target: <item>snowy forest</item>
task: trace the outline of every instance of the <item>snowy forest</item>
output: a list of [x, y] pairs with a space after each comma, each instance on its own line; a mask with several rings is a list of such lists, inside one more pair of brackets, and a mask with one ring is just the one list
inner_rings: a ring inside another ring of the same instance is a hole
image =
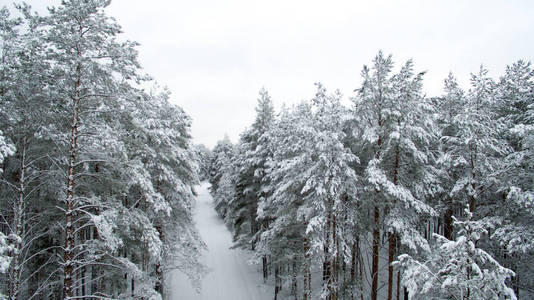
[[26, 5], [18, 5], [16, 11], [3, 8], [0, 12], [1, 55], [0, 70], [0, 156], [2, 160], [0, 193], [1, 209], [0, 251], [1, 293], [9, 299], [161, 299], [165, 284], [163, 275], [170, 269], [180, 269], [197, 282], [204, 269], [197, 259], [203, 246], [191, 218], [191, 208], [194, 197], [193, 186], [198, 183], [196, 156], [191, 145], [190, 118], [180, 107], [170, 104], [168, 91], [150, 82], [150, 77], [141, 73], [134, 42], [119, 39], [120, 27], [102, 11], [109, 1], [94, 0], [84, 1], [71, 0], [51, 9], [46, 16], [38, 16]]
[[343, 95], [316, 82], [314, 98], [276, 110], [267, 89], [260, 89], [255, 119], [234, 144], [225, 136], [213, 149], [192, 143], [191, 119], [181, 107], [172, 103], [170, 91], [156, 84], [142, 69], [138, 61], [137, 43], [122, 38], [120, 25], [104, 12], [110, 0], [67, 0], [40, 16], [27, 3], [0, 9], [0, 299], [168, 299], [169, 272], [178, 270], [198, 289], [209, 269], [200, 259], [206, 248], [194, 221], [196, 186], [208, 181], [214, 208], [232, 235], [233, 247], [250, 252], [272, 299], [312, 300], [401, 299], [534, 299], [534, 71], [530, 62], [522, 60], [510, 64], [498, 78], [492, 78], [485, 67], [473, 71], [469, 86], [462, 86], [452, 73], [445, 80], [440, 97], [426, 97], [423, 87], [424, 75], [411, 60], [398, 64], [390, 54], [379, 51], [361, 71], [361, 84], [355, 84], [353, 94]]
[[361, 73], [362, 85], [356, 87], [350, 106], [344, 106], [340, 92], [329, 92], [318, 82], [313, 99], [275, 112], [268, 91], [260, 91], [254, 122], [234, 146], [228, 139], [221, 140], [212, 151], [205, 152], [203, 166], [217, 210], [232, 231], [236, 247], [251, 249], [262, 266], [264, 280], [274, 281], [274, 299], [511, 299], [533, 297], [533, 226], [534, 72], [530, 63], [523, 61], [514, 62], [498, 80], [488, 77], [488, 71], [482, 67], [471, 75], [471, 87], [462, 88], [451, 73], [444, 81], [444, 94], [440, 97], [428, 98], [422, 93], [424, 72], [416, 72], [413, 61], [407, 61], [396, 70], [392, 57], [379, 52], [369, 66], [364, 66]]

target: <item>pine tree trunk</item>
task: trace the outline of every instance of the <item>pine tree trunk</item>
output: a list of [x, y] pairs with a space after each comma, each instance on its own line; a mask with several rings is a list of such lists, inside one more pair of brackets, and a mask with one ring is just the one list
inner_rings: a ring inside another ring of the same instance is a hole
[[[161, 296], [163, 293], [163, 277], [161, 269], [161, 262], [157, 261], [155, 266], [156, 280], [155, 290], [160, 293]], [[156, 229], [158, 233], [160, 239], [163, 243], [163, 233], [162, 226], [160, 225], [156, 225]]]
[[[363, 261], [360, 247], [359, 246], [359, 242], [357, 245], [357, 255], [359, 271], [359, 279], [362, 283], [363, 281]], [[360, 283], [360, 296], [361, 300], [363, 300], [363, 285], [364, 284]]]
[[[98, 292], [99, 286], [99, 281], [97, 280], [99, 273], [99, 266], [95, 264], [90, 265], [91, 268], [90, 277], [89, 283], [90, 281], [91, 285], [90, 283], [90, 289], [89, 294], [94, 294]], [[98, 231], [96, 227], [94, 225], [90, 233], [91, 234], [90, 239], [93, 240], [97, 240], [99, 237]]]
[[329, 295], [327, 299], [332, 300], [333, 293], [332, 284], [332, 262], [330, 259], [330, 230], [332, 222], [332, 217], [329, 211], [327, 218], [325, 237], [323, 248], [324, 252], [323, 273], [323, 286], [327, 287]]
[[[389, 236], [388, 267], [388, 300], [392, 300], [393, 284], [393, 267], [392, 263], [393, 263], [395, 257], [396, 241], [396, 236], [395, 232], [391, 232]], [[393, 174], [393, 184], [396, 185], [398, 184], [399, 164], [399, 156], [400, 152], [398, 144], [395, 153], [394, 165]], [[394, 199], [392, 205], [394, 207], [396, 202]], [[400, 120], [397, 121], [399, 128], [400, 126]]]
[[[307, 268], [306, 265], [303, 274], [303, 294], [302, 299], [304, 300], [308, 300], [307, 285], [307, 279], [306, 268]], [[307, 264], [306, 261], [305, 264]]]
[[18, 195], [17, 199], [13, 204], [13, 224], [12, 228], [13, 232], [18, 238], [15, 242], [15, 250], [13, 253], [11, 264], [12, 264], [10, 278], [11, 276], [10, 300], [18, 300], [20, 296], [21, 265], [22, 261], [21, 257], [22, 251], [22, 240], [24, 233], [25, 195], [26, 181], [26, 146], [27, 148], [26, 138], [21, 139], [20, 160], [20, 167], [18, 179]]
[[337, 242], [337, 237], [336, 233], [337, 227], [337, 222], [335, 214], [332, 214], [332, 240], [333, 244], [336, 248], [336, 253], [337, 254], [332, 256], [331, 272], [330, 286], [331, 294], [331, 298], [332, 300], [336, 300], [338, 296], [338, 281], [339, 283], [338, 276], [338, 262], [337, 258], [339, 251], [339, 246]]
[[[371, 300], [377, 300], [379, 263], [379, 252], [380, 234], [379, 221], [380, 213], [378, 203], [374, 207], [373, 229], [372, 260], [371, 274], [372, 278], [371, 295]], [[379, 135], [377, 142], [377, 146], [375, 152], [375, 159], [380, 159], [382, 139]], [[378, 127], [381, 128], [382, 126], [382, 118], [380, 112], [378, 115]], [[379, 99], [382, 100], [382, 92], [379, 80]], [[376, 192], [377, 196], [381, 193], [377, 190]]]
[[[471, 143], [469, 147], [472, 152], [470, 156], [470, 163], [472, 176], [471, 181], [471, 187], [473, 191], [473, 195], [471, 195], [469, 205], [469, 211], [474, 214], [476, 203], [476, 199], [475, 195], [476, 189], [475, 179], [476, 175], [475, 170], [476, 150], [476, 146], [472, 146]], [[473, 151], [475, 151], [474, 155]]]
[[42, 277], [42, 271], [40, 270], [37, 275], [37, 285], [36, 285], [38, 289], [37, 293], [37, 300], [42, 300], [43, 298], [43, 294], [42, 290], [40, 286], [41, 282], [43, 282]]
[[[86, 294], [86, 282], [85, 278], [86, 274], [86, 266], [82, 266], [80, 272], [78, 273], [80, 280], [79, 278], [80, 285], [79, 287], [81, 298], [83, 300], [87, 299], [84, 297]], [[79, 233], [79, 240], [82, 245], [85, 241], [85, 229], [81, 229]], [[83, 261], [84, 256], [83, 254], [80, 254], [80, 257]]]
[[298, 292], [297, 287], [298, 289], [297, 282], [297, 258], [295, 254], [293, 258], [292, 273], [292, 287], [291, 294], [294, 296], [295, 300], [298, 300]]
[[73, 281], [75, 265], [74, 257], [75, 239], [75, 227], [74, 216], [76, 207], [75, 202], [75, 168], [78, 152], [78, 137], [79, 115], [79, 110], [81, 75], [81, 67], [79, 63], [76, 68], [77, 76], [77, 80], [75, 84], [75, 96], [73, 97], [73, 101], [70, 142], [69, 159], [67, 173], [67, 190], [66, 197], [65, 220], [65, 238], [64, 261], [64, 283], [63, 283], [65, 299], [68, 300], [72, 298], [73, 294]]
[[445, 213], [443, 223], [444, 221], [444, 237], [448, 239], [449, 240], [453, 240], [453, 220], [452, 218], [454, 210], [454, 199], [451, 197], [449, 197], [449, 201], [447, 209]]
[[311, 283], [310, 256], [308, 252], [309, 248], [308, 243], [308, 241], [306, 237], [304, 237], [303, 242], [304, 261], [303, 292], [303, 300], [311, 300]]
[[393, 284], [393, 276], [394, 278], [393, 270], [393, 266], [392, 264], [394, 260], [395, 255], [396, 239], [396, 235], [395, 233], [391, 233], [389, 237], [389, 248], [388, 254], [389, 252], [388, 260], [388, 300], [392, 300]]
[[355, 285], [356, 265], [356, 254], [357, 244], [358, 238], [355, 238], [351, 250], [351, 260], [350, 279], [350, 288], [351, 300], [354, 300], [354, 289]]
[[277, 300], [279, 291], [281, 290], [280, 287], [279, 282], [280, 280], [279, 267], [277, 263], [275, 266], [275, 289], [274, 300]]
[[396, 293], [396, 299], [399, 300], [400, 300], [400, 279], [401, 275], [400, 271], [397, 271], [397, 276]]
[[135, 295], [135, 280], [133, 276], [132, 275], [131, 282], [131, 293], [132, 299]]
[[251, 239], [250, 240], [251, 246], [251, 250], [255, 252], [255, 248], [256, 240], [253, 238], [256, 232], [256, 231], [255, 210], [251, 208], [250, 211], [249, 215], [250, 221], [250, 235]]
[[267, 281], [268, 276], [267, 261], [267, 257], [268, 256], [264, 255], [262, 257], [262, 261], [263, 279], [264, 283], [268, 282]]
[[341, 259], [342, 263], [343, 285], [342, 283], [342, 298], [340, 299], [346, 299], [347, 297], [347, 287], [348, 283], [347, 278], [347, 264], [345, 260], [343, 259]]
[[379, 225], [379, 210], [378, 206], [375, 206], [374, 211], [374, 219], [373, 238], [373, 242], [372, 246], [373, 250], [372, 259], [372, 269], [371, 273], [372, 275], [371, 300], [377, 300], [378, 281], [379, 255], [380, 232]]
[[517, 272], [515, 272], [516, 275], [512, 277], [513, 287], [513, 289], [516, 295], [517, 299], [521, 299], [519, 298], [520, 286], [520, 282], [519, 280], [520, 278]]

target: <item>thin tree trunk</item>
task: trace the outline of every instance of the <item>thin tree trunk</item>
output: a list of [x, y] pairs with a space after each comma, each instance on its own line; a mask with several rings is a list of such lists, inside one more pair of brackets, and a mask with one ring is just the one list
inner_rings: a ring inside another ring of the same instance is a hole
[[359, 246], [359, 241], [357, 244], [357, 255], [359, 271], [360, 289], [360, 296], [361, 300], [363, 300], [363, 262], [362, 257], [361, 250]]
[[453, 222], [452, 218], [454, 210], [454, 199], [451, 197], [449, 197], [449, 201], [447, 209], [445, 213], [443, 223], [444, 221], [444, 228], [443, 226], [444, 232], [444, 237], [448, 239], [449, 240], [453, 240]]
[[513, 277], [512, 278], [513, 285], [513, 289], [516, 295], [517, 299], [521, 299], [519, 298], [520, 286], [520, 282], [519, 280], [520, 278], [517, 272], [514, 273], [517, 274]]
[[[392, 300], [393, 284], [393, 267], [392, 263], [393, 263], [395, 257], [396, 243], [396, 235], [394, 231], [389, 234], [388, 269], [388, 294], [387, 299]], [[400, 152], [398, 144], [395, 151], [394, 167], [393, 172], [393, 184], [396, 185], [398, 184], [399, 164], [399, 156]], [[392, 206], [395, 206], [395, 200], [393, 200]], [[398, 120], [398, 124], [400, 128], [400, 120]]]
[[256, 209], [251, 208], [250, 213], [250, 220], [251, 224], [250, 227], [251, 245], [251, 250], [254, 251], [255, 251], [256, 241], [256, 240], [257, 239], [253, 238], [257, 231], [256, 216]]
[[396, 235], [395, 233], [391, 233], [389, 237], [389, 243], [388, 270], [388, 300], [392, 300], [393, 282], [393, 278], [394, 276], [393, 271], [393, 267], [392, 262], [394, 261], [396, 244]]
[[308, 241], [306, 237], [304, 237], [303, 241], [304, 263], [303, 289], [303, 300], [311, 300], [311, 280], [310, 261], [310, 256], [308, 252]]
[[373, 238], [373, 242], [372, 246], [373, 250], [372, 259], [372, 269], [371, 273], [372, 277], [371, 298], [373, 300], [377, 300], [378, 281], [379, 249], [380, 238], [379, 219], [379, 210], [378, 206], [375, 206], [374, 211], [374, 219]]
[[132, 275], [131, 282], [131, 296], [134, 297], [135, 295], [135, 280], [133, 276]]
[[475, 170], [476, 150], [476, 145], [474, 146], [470, 144], [469, 147], [471, 151], [470, 159], [471, 173], [472, 176], [471, 181], [472, 194], [470, 198], [469, 207], [469, 211], [474, 214], [476, 203], [476, 195], [475, 197], [476, 189], [476, 185], [475, 181], [476, 175]]
[[[160, 261], [157, 261], [156, 264], [155, 268], [156, 278], [155, 290], [160, 293], [161, 296], [163, 293], [163, 277], [161, 269], [161, 265]], [[156, 229], [158, 233], [160, 239], [163, 243], [164, 236], [163, 238], [163, 233], [162, 226], [160, 225], [156, 225]]]
[[264, 283], [268, 282], [267, 281], [268, 276], [267, 261], [267, 257], [268, 256], [264, 255], [262, 257], [262, 261], [263, 279]]
[[[380, 213], [378, 203], [375, 203], [374, 212], [373, 225], [373, 242], [372, 246], [373, 250], [372, 257], [372, 263], [371, 274], [372, 278], [371, 295], [371, 300], [377, 300], [378, 283], [379, 253], [380, 234], [379, 221]], [[379, 135], [377, 142], [377, 147], [375, 151], [375, 159], [380, 159], [382, 139]], [[379, 111], [378, 116], [378, 127], [382, 128], [382, 121], [381, 114]], [[379, 79], [379, 100], [383, 100], [382, 99], [381, 81]], [[380, 192], [377, 190], [376, 192], [377, 196]]]
[[400, 271], [397, 271], [397, 275], [396, 292], [396, 299], [399, 300], [400, 300], [400, 279], [401, 275]]
[[339, 252], [337, 240], [336, 229], [337, 231], [337, 222], [335, 214], [332, 214], [332, 240], [333, 244], [336, 248], [336, 255], [332, 255], [331, 275], [330, 284], [329, 284], [331, 292], [331, 298], [332, 300], [336, 300], [338, 295], [338, 262], [337, 257]]
[[353, 242], [351, 252], [351, 260], [350, 279], [350, 286], [351, 300], [354, 300], [354, 289], [355, 285], [356, 265], [356, 255], [357, 243], [358, 239], [357, 236]]
[[26, 138], [23, 138], [21, 142], [20, 165], [18, 184], [18, 196], [16, 201], [14, 201], [13, 208], [13, 233], [18, 237], [15, 243], [15, 250], [12, 257], [10, 300], [18, 300], [20, 296], [21, 264], [22, 240], [24, 233], [25, 195], [26, 181], [25, 183], [26, 167], [26, 146], [27, 148]]
[[76, 207], [74, 198], [75, 194], [75, 168], [78, 152], [78, 137], [80, 92], [79, 90], [81, 82], [81, 67], [79, 63], [76, 68], [77, 76], [77, 80], [75, 84], [75, 94], [73, 101], [70, 142], [69, 159], [67, 173], [67, 190], [66, 197], [65, 220], [65, 238], [64, 261], [64, 294], [66, 300], [71, 299], [73, 295], [73, 281], [75, 265], [74, 257], [75, 239], [75, 227], [74, 216]]
[[298, 292], [297, 287], [298, 289], [297, 282], [297, 258], [295, 254], [293, 258], [292, 273], [292, 283], [291, 294], [294, 296], [295, 300], [298, 300]]
[[332, 278], [332, 262], [330, 258], [330, 230], [332, 222], [332, 217], [331, 212], [328, 212], [326, 228], [324, 246], [323, 244], [324, 251], [323, 274], [323, 286], [327, 287], [329, 295], [327, 299], [332, 300], [333, 295]]
[[[86, 294], [86, 282], [85, 278], [86, 274], [86, 266], [82, 266], [80, 272], [78, 273], [79, 275], [81, 284], [79, 288], [81, 297], [82, 300], [83, 300], [87, 299], [84, 297]], [[85, 240], [85, 229], [81, 229], [83, 230], [80, 230], [79, 235], [80, 243], [84, 244]], [[83, 254], [80, 254], [80, 257], [83, 261], [84, 256]]]
[[279, 268], [278, 263], [275, 266], [275, 289], [274, 300], [277, 300], [279, 291], [281, 290], [279, 282], [280, 280]]
[[343, 276], [342, 295], [342, 299], [346, 299], [347, 295], [347, 284], [348, 286], [347, 277], [347, 264], [345, 260], [343, 258], [342, 261], [342, 272]]

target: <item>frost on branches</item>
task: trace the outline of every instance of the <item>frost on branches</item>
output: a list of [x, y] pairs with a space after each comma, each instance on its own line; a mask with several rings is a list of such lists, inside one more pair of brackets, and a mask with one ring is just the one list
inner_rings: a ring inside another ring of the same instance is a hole
[[477, 247], [477, 242], [488, 233], [484, 226], [484, 222], [472, 220], [472, 214], [466, 209], [467, 220], [460, 221], [453, 217], [454, 225], [458, 231], [456, 239], [452, 241], [438, 234], [434, 234], [434, 244], [430, 253], [423, 259], [416, 259], [407, 254], [400, 255], [397, 262], [403, 268], [403, 285], [407, 287], [412, 299], [516, 299], [514, 291], [506, 285], [506, 281], [516, 274], [509, 269], [502, 266], [492, 256], [482, 249]]

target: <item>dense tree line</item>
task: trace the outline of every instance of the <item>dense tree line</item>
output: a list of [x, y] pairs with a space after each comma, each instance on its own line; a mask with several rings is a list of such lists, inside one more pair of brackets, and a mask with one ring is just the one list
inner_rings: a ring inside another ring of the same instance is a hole
[[424, 73], [415, 72], [412, 61], [408, 61], [395, 72], [392, 57], [379, 52], [370, 66], [363, 66], [361, 86], [357, 87], [350, 106], [343, 105], [340, 92], [330, 93], [319, 83], [314, 98], [275, 113], [271, 99], [265, 89], [260, 91], [255, 121], [234, 146], [227, 138], [218, 143], [210, 153], [209, 178], [216, 208], [233, 232], [236, 246], [253, 250], [262, 266], [264, 279], [274, 283], [274, 299], [500, 299], [531, 298], [534, 292], [533, 271], [533, 210], [534, 72], [530, 63], [519, 61], [507, 67], [504, 74], [496, 81], [488, 76], [488, 71], [482, 67], [472, 76], [470, 89], [464, 91], [452, 74], [446, 79], [443, 96], [430, 98], [422, 92]]
[[67, 0], [41, 17], [24, 4], [18, 5], [14, 11], [4, 8], [0, 10], [0, 152], [1, 167], [0, 192], [0, 294], [10, 299], [159, 299], [165, 293], [165, 274], [171, 269], [181, 269], [196, 283], [204, 270], [197, 258], [203, 246], [192, 222], [193, 187], [198, 181], [197, 154], [191, 147], [190, 126], [191, 120], [181, 108], [169, 103], [169, 92], [150, 83], [151, 78], [142, 74], [137, 58], [136, 43], [122, 39], [120, 26], [103, 12], [110, 0]]

